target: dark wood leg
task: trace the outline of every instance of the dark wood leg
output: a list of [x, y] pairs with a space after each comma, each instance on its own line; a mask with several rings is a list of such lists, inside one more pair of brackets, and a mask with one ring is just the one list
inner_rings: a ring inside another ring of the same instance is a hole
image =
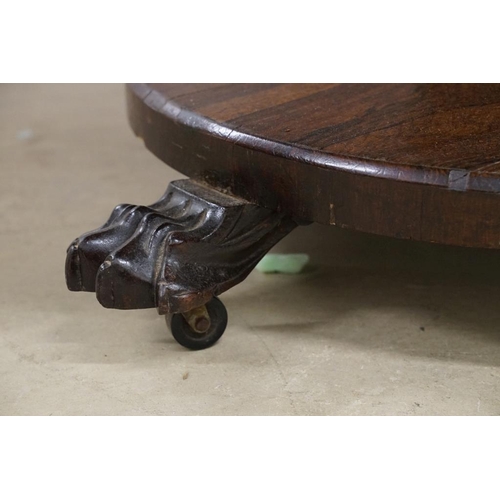
[[104, 308], [135, 309], [157, 307], [160, 314], [167, 314], [175, 338], [185, 346], [196, 349], [209, 347], [222, 335], [227, 319], [224, 306], [215, 297], [242, 281], [271, 247], [296, 226], [295, 222], [284, 215], [258, 206], [190, 180], [180, 180], [171, 183], [161, 200], [149, 206], [120, 205], [115, 208], [107, 222], [100, 228], [85, 234], [73, 242], [68, 249], [66, 264], [66, 280], [68, 288], [73, 291], [93, 291]]

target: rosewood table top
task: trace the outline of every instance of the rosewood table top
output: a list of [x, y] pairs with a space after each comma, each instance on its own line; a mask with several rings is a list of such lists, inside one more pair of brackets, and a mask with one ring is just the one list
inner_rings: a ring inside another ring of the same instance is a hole
[[457, 245], [500, 248], [500, 85], [470, 84], [129, 84], [127, 90], [129, 119], [135, 133], [143, 138], [147, 148], [173, 168], [197, 181], [272, 210], [281, 211], [301, 222], [319, 222], [389, 236]]

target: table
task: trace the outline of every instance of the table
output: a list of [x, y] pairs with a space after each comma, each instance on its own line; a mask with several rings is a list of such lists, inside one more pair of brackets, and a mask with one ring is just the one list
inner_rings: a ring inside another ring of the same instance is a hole
[[261, 259], [280, 239], [300, 224], [315, 222], [400, 238], [473, 247], [500, 248], [500, 85], [487, 84], [128, 84], [126, 90], [129, 121], [135, 134], [143, 139], [145, 146], [161, 160], [190, 178], [172, 182], [161, 199], [149, 207], [125, 204], [115, 208], [105, 225], [78, 238], [69, 246], [66, 263], [66, 279], [69, 290], [94, 292], [103, 307], [127, 309], [155, 307], [165, 316], [176, 341], [193, 350], [213, 346], [227, 326], [227, 311], [217, 296], [243, 280]]

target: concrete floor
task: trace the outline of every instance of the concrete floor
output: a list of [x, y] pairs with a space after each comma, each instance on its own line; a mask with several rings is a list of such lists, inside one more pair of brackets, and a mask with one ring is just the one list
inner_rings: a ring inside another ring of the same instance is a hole
[[181, 176], [155, 158], [131, 132], [126, 121], [123, 86], [117, 85], [0, 85], [0, 374], [0, 415], [496, 415], [500, 414], [500, 253], [407, 242], [314, 225], [298, 229], [277, 246], [277, 251], [310, 253], [312, 262], [306, 273], [297, 276], [251, 274], [245, 282], [223, 295], [231, 319], [227, 331], [216, 347], [200, 352], [189, 352], [175, 343], [155, 310], [117, 311], [103, 309], [92, 294], [68, 292], [64, 283], [64, 262], [67, 245], [77, 236], [102, 224], [118, 202], [150, 204], [162, 194], [169, 181]]

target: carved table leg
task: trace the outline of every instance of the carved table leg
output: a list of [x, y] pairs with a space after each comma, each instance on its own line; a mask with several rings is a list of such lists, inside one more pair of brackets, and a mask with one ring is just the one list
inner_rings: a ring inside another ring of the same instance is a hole
[[227, 314], [224, 306], [216, 296], [242, 281], [270, 248], [295, 227], [296, 223], [284, 215], [220, 192], [191, 180], [179, 180], [171, 183], [162, 198], [151, 206], [120, 205], [115, 208], [107, 222], [99, 229], [86, 233], [71, 244], [68, 250], [66, 262], [66, 280], [68, 288], [73, 291], [93, 291], [104, 308], [133, 309], [157, 307], [159, 314], [167, 314], [167, 321], [176, 340], [187, 348], [202, 349], [213, 345], [223, 333], [227, 323]]

